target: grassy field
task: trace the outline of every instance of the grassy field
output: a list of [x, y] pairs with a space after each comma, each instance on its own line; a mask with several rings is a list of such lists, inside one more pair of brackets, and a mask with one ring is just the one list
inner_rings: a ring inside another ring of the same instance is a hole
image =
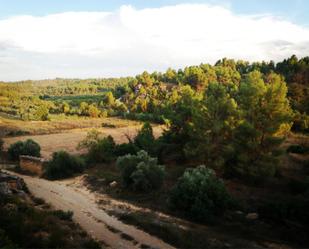
[[64, 133], [71, 130], [75, 129], [94, 128], [98, 128], [102, 127], [102, 124], [109, 125], [118, 128], [123, 127], [139, 126], [142, 123], [135, 121], [112, 117], [110, 118], [92, 118], [72, 116], [58, 115], [52, 117], [51, 121], [25, 121], [14, 119], [3, 114], [0, 114], [0, 136], [9, 136], [32, 135], [37, 135], [59, 133]]

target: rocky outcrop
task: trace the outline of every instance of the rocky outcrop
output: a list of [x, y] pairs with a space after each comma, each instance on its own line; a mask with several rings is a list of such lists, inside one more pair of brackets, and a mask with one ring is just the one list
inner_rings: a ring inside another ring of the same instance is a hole
[[25, 183], [23, 179], [19, 177], [8, 174], [1, 171], [0, 172], [0, 195], [9, 195], [15, 193], [27, 192], [27, 188]]

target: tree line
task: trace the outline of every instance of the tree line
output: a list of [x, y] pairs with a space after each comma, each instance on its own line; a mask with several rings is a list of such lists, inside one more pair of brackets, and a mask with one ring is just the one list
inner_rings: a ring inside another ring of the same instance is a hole
[[[145, 72], [134, 77], [103, 79], [73, 80], [60, 79], [40, 81], [31, 81], [12, 83], [0, 83], [0, 111], [7, 113], [25, 120], [49, 120], [49, 114], [59, 114], [98, 117], [113, 116], [123, 116], [127, 118], [158, 122], [167, 122], [171, 112], [170, 108], [177, 100], [184, 86], [190, 87], [195, 95], [202, 96], [205, 90], [214, 84], [220, 84], [230, 94], [236, 93], [239, 89], [241, 82], [245, 81], [250, 73], [259, 72], [263, 80], [268, 84], [269, 78], [279, 76], [287, 85], [287, 97], [294, 113], [293, 118], [294, 123], [293, 129], [301, 131], [308, 131], [309, 120], [308, 116], [309, 110], [309, 56], [299, 59], [294, 55], [289, 58], [277, 63], [271, 62], [258, 62], [250, 63], [246, 61], [237, 61], [225, 58], [216, 62], [215, 65], [203, 64], [196, 66], [191, 66], [176, 70], [169, 68], [164, 73], [156, 72], [151, 73]], [[69, 101], [63, 100], [63, 96], [72, 97]]]

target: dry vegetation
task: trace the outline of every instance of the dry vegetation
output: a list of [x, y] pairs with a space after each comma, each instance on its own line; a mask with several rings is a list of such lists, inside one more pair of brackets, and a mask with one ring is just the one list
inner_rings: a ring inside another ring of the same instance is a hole
[[[28, 187], [21, 178], [8, 174], [0, 170], [1, 180], [0, 205], [0, 248], [10, 248], [12, 249], [23, 248], [90, 248], [97, 249], [102, 248], [100, 244], [92, 239], [89, 234], [82, 230], [80, 226], [73, 221], [74, 212], [68, 211], [56, 210], [51, 204], [46, 203], [44, 199], [36, 197], [29, 191]], [[3, 186], [7, 186], [5, 192]]]
[[114, 126], [118, 128], [123, 127], [136, 126], [140, 125], [140, 122], [122, 119], [120, 118], [96, 118], [78, 117], [80, 118], [69, 117], [60, 119], [56, 119], [49, 121], [21, 121], [23, 120], [9, 118], [2, 114], [0, 117], [0, 135], [4, 136], [29, 135], [36, 135], [49, 134], [70, 132], [72, 130], [77, 129], [94, 128], [98, 128], [102, 127], [102, 123], [109, 124]]
[[[91, 119], [90, 118], [86, 119], [53, 121], [48, 122], [44, 121], [24, 121], [4, 119], [0, 119], [0, 130], [4, 129], [8, 131], [16, 131], [20, 130], [27, 135], [8, 137], [4, 138], [5, 143], [4, 148], [5, 150], [12, 144], [18, 141], [24, 141], [28, 139], [32, 139], [41, 145], [41, 153], [44, 158], [50, 158], [53, 152], [61, 150], [64, 150], [71, 153], [76, 154], [83, 152], [82, 150], [77, 150], [77, 144], [86, 137], [88, 131], [95, 128], [105, 136], [111, 135], [117, 143], [122, 143], [127, 142], [127, 136], [134, 137], [141, 126], [140, 122], [121, 119], [119, 118]], [[157, 137], [162, 131], [162, 126], [155, 126], [153, 131]], [[102, 127], [102, 122], [107, 126], [109, 125], [115, 128]]]

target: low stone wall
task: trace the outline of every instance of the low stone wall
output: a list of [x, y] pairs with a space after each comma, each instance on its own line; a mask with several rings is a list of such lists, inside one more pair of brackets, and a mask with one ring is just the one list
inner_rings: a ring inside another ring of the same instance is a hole
[[43, 165], [46, 161], [42, 158], [35, 157], [29, 156], [20, 156], [20, 165], [21, 169], [25, 170], [40, 176], [43, 174]]

